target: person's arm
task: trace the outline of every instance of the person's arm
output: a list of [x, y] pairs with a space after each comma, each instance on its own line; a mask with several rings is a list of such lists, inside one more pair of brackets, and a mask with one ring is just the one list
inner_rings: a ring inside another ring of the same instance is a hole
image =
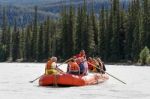
[[103, 70], [106, 71], [106, 68], [104, 63], [102, 63], [103, 65]]
[[69, 65], [68, 63], [67, 69], [67, 73], [69, 73]]
[[57, 65], [54, 61], [51, 65], [51, 67], [55, 69], [57, 66]]

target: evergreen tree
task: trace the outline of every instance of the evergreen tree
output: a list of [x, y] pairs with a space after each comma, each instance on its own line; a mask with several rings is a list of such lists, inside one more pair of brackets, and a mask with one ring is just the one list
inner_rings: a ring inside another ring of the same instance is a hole
[[92, 12], [91, 17], [92, 23], [94, 35], [95, 47], [94, 51], [95, 50], [94, 54], [98, 54], [99, 49], [98, 51], [99, 46], [98, 48], [99, 42], [99, 34], [98, 27], [97, 18], [94, 11], [94, 2], [92, 1], [93, 2], [92, 6], [92, 10], [91, 14]]
[[10, 28], [9, 26], [9, 30], [8, 28], [10, 34], [9, 39], [10, 37], [9, 44], [9, 56], [8, 61], [13, 61], [12, 54], [12, 49], [13, 45], [12, 38], [13, 40], [12, 33]]
[[148, 0], [143, 0], [143, 19], [144, 31], [143, 40], [141, 41], [144, 41], [143, 44], [144, 45], [148, 46], [150, 49], [150, 41], [149, 43], [150, 35], [150, 1]]
[[25, 53], [24, 49], [25, 50], [24, 46], [25, 48], [25, 40], [23, 39], [25, 39], [24, 35], [25, 37], [25, 32], [23, 28], [22, 29], [21, 33], [20, 31], [19, 40], [20, 38], [19, 43], [19, 57], [21, 60], [22, 62], [24, 59]]
[[31, 45], [31, 57], [35, 60], [37, 57], [37, 39], [38, 31], [38, 27], [37, 16], [38, 18], [37, 13], [37, 6], [35, 6], [35, 11], [33, 25], [33, 31]]
[[67, 52], [68, 54], [67, 50], [68, 46], [67, 48], [68, 44], [67, 45], [68, 41], [68, 20], [67, 22], [68, 17], [67, 10], [65, 6], [63, 9], [62, 15], [61, 13], [62, 17], [61, 15], [62, 19], [61, 18], [62, 25], [61, 23], [62, 27], [62, 31], [61, 29], [62, 35], [62, 41], [63, 43], [62, 48], [63, 56], [62, 54], [63, 58], [67, 57]]
[[85, 37], [87, 34], [87, 10], [86, 1], [84, 0], [84, 5], [83, 6], [78, 8], [77, 24], [76, 33], [76, 49], [78, 50], [75, 50], [79, 52], [81, 49], [87, 49], [86, 45], [85, 47], [87, 40], [86, 42]]
[[3, 60], [6, 60], [8, 58], [9, 54], [9, 48], [8, 50], [9, 46], [9, 40], [8, 42], [9, 38], [9, 34], [7, 21], [6, 10], [7, 9], [3, 8], [2, 19], [3, 20], [2, 23], [2, 32], [0, 40], [2, 40], [0, 42], [2, 45], [4, 49], [3, 48], [4, 53], [3, 51], [3, 56], [1, 56]]
[[94, 34], [94, 29], [92, 28], [94, 28], [92, 24], [92, 20], [91, 20], [93, 16], [91, 15], [92, 16], [87, 16], [87, 35], [85, 35], [85, 40], [88, 42], [84, 45], [88, 47], [86, 49], [88, 54], [86, 55], [91, 56], [94, 54], [95, 47]]
[[57, 35], [56, 36], [56, 44], [57, 48], [56, 46], [56, 51], [55, 55], [59, 57], [60, 59], [63, 55], [63, 49], [62, 36], [63, 35], [62, 32], [62, 22], [60, 18], [59, 20], [55, 20], [57, 21], [55, 22]]
[[[2, 15], [2, 24], [0, 32], [0, 61], [6, 61], [7, 59], [10, 61], [15, 61], [22, 58], [26, 61], [42, 61], [46, 59], [51, 56], [58, 56], [64, 58], [71, 57], [73, 54], [79, 52], [82, 48], [87, 52], [87, 56], [91, 56], [97, 54], [101, 56], [103, 60], [108, 61], [117, 62], [124, 59], [128, 60], [137, 61], [139, 57], [139, 52], [144, 46], [148, 46], [150, 49], [150, 41], [149, 43], [150, 35], [150, 0], [132, 0], [129, 4], [128, 9], [124, 8], [125, 7], [120, 4], [119, 0], [111, 0], [111, 7], [106, 9], [103, 4], [98, 20], [97, 15], [94, 11], [95, 6], [93, 1], [92, 10], [87, 9], [87, 4], [86, 0], [84, 0], [83, 5], [79, 5], [76, 10], [71, 3], [69, 8], [68, 6], [63, 7], [60, 18], [56, 19], [51, 19], [48, 16], [47, 19], [39, 25], [38, 17], [37, 6], [35, 6], [35, 11], [33, 20], [32, 24], [21, 28], [18, 24], [18, 20], [15, 19], [13, 26], [9, 25], [7, 18], [6, 8], [3, 8]], [[149, 55], [147, 60], [149, 61]]]
[[99, 17], [100, 23], [99, 24], [100, 28], [100, 32], [99, 37], [100, 41], [99, 39], [99, 47], [100, 55], [103, 59], [105, 55], [105, 15], [104, 6], [103, 6], [101, 11], [100, 14], [100, 19]]
[[30, 61], [31, 61], [31, 38], [32, 40], [31, 36], [32, 32], [31, 31], [31, 26], [30, 25], [26, 27], [25, 36], [25, 58], [24, 56], [25, 59], [23, 60]]
[[[78, 12], [77, 16], [77, 20], [76, 24], [77, 22], [76, 31], [75, 45], [76, 43], [75, 48], [75, 50], [79, 52], [81, 50], [78, 48], [82, 48], [81, 44], [82, 46], [81, 42], [82, 44], [82, 38], [81, 40], [82, 35], [81, 33], [83, 32], [81, 31], [82, 29], [83, 24], [82, 26], [83, 22], [81, 21], [83, 21], [82, 17], [83, 17], [81, 13], [81, 7], [78, 7], [77, 14]], [[76, 53], [77, 53], [77, 52], [76, 51]]]
[[127, 25], [126, 20], [126, 15], [124, 10], [123, 9], [125, 8], [122, 8], [120, 12], [120, 21], [119, 34], [119, 50], [120, 54], [119, 52], [120, 56], [120, 60], [124, 60], [125, 58], [125, 45], [126, 47], [125, 43], [126, 37], [125, 39], [126, 31], [126, 23]]
[[75, 45], [75, 12], [73, 6], [71, 5], [69, 10], [68, 23], [68, 32], [67, 37], [68, 35], [68, 39], [67, 46], [68, 44], [67, 49], [67, 50], [68, 56], [67, 54], [68, 57], [72, 56], [75, 52], [74, 53]]
[[38, 48], [37, 53], [38, 51], [37, 56], [37, 61], [42, 61], [44, 56], [43, 47], [43, 40], [44, 42], [43, 37], [43, 24], [41, 24], [40, 27], [38, 38], [37, 42], [38, 40], [38, 45], [37, 50]]
[[57, 45], [57, 41], [56, 43], [57, 39], [57, 25], [55, 21], [52, 21], [51, 24], [51, 29], [52, 27], [51, 32], [52, 36], [51, 40], [52, 39], [51, 43], [52, 51], [51, 52], [52, 56], [56, 56], [56, 51], [58, 46]]
[[[43, 50], [44, 54], [43, 52], [44, 56], [43, 58], [46, 59], [49, 57], [50, 47], [49, 49], [49, 45], [50, 41], [49, 43], [50, 33], [50, 20], [48, 16], [47, 19], [44, 23], [43, 27], [43, 31], [44, 35], [43, 42], [44, 43]], [[52, 49], [53, 49], [53, 48], [52, 47]]]
[[3, 13], [2, 20], [3, 20], [2, 25], [2, 30], [1, 43], [5, 45], [6, 44], [6, 40], [7, 26], [7, 21], [6, 12], [5, 8], [3, 8], [3, 12], [2, 15]]
[[19, 57], [19, 40], [20, 42], [19, 35], [19, 29], [17, 27], [16, 19], [15, 17], [14, 27], [12, 37], [12, 55], [13, 61], [16, 61]]
[[135, 25], [134, 11], [133, 7], [133, 3], [132, 2], [129, 6], [127, 14], [127, 22], [126, 26], [127, 32], [125, 36], [126, 40], [125, 45], [126, 45], [125, 50], [125, 55], [126, 59], [131, 60], [133, 59], [133, 55], [132, 51], [133, 53], [132, 49], [133, 37], [133, 32]]
[[134, 3], [133, 8], [134, 6], [134, 13], [133, 11], [134, 14], [135, 26], [133, 30], [133, 41], [132, 45], [133, 43], [132, 48], [134, 61], [137, 61], [138, 59], [138, 54], [140, 50], [140, 29], [139, 31], [140, 27], [140, 24], [141, 26], [140, 21], [140, 16], [139, 18], [140, 14], [140, 4], [139, 0], [137, 0], [132, 3]]
[[[82, 20], [83, 24], [82, 22], [81, 36], [80, 39], [82, 40], [81, 47], [82, 49], [87, 49], [86, 45], [85, 47], [87, 40], [84, 40], [87, 38], [85, 37], [87, 34], [87, 24], [88, 26], [87, 21], [87, 2], [88, 1], [84, 0], [84, 3], [82, 8], [81, 9]], [[86, 51], [88, 50], [84, 50]]]
[[111, 46], [112, 32], [112, 14], [113, 16], [112, 11], [108, 11], [107, 9], [106, 14], [106, 23], [105, 32], [106, 30], [105, 37], [105, 45], [106, 43], [105, 48], [105, 53], [106, 51], [105, 55], [104, 60], [111, 61], [111, 49], [112, 51]]
[[112, 31], [113, 35], [112, 33], [111, 46], [111, 60], [113, 61], [117, 61], [120, 59], [120, 55], [119, 52], [120, 54], [119, 47], [119, 27], [120, 23], [119, 25], [120, 21], [120, 19], [119, 12], [120, 14], [119, 9], [120, 11], [119, 6], [119, 0], [113, 0], [112, 9], [112, 28], [113, 30]]

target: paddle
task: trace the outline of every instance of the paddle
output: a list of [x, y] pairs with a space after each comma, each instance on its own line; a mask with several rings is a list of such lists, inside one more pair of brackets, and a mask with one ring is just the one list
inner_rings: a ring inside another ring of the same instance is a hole
[[[63, 73], [65, 72], [58, 68], [58, 67], [71, 60], [73, 58], [71, 58], [69, 59], [57, 66], [56, 70], [58, 70], [62, 73]], [[42, 76], [44, 75], [44, 74], [31, 81], [28, 82], [32, 83], [37, 80]]]
[[72, 59], [74, 58], [70, 58], [68, 59], [64, 62], [57, 66], [57, 68], [65, 63], [66, 63]]
[[109, 73], [105, 71], [100, 68], [99, 68], [91, 63], [89, 62], [88, 61], [89, 64], [98, 69], [102, 71], [110, 76], [123, 83], [123, 84], [127, 84], [125, 82], [116, 77]]
[[44, 75], [44, 74], [31, 81], [28, 82], [32, 83], [37, 80], [42, 76]]

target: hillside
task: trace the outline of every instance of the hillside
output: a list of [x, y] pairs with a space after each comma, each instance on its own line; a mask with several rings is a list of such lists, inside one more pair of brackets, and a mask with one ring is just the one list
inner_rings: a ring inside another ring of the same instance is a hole
[[[34, 9], [32, 8], [28, 8], [13, 6], [5, 6], [7, 19], [8, 19], [9, 24], [13, 25], [14, 21], [14, 18], [18, 19], [17, 20], [17, 25], [22, 26], [26, 25], [27, 24], [32, 22], [33, 17], [34, 13]], [[42, 21], [46, 18], [44, 17], [51, 16], [51, 18], [55, 18], [58, 17], [54, 14], [50, 12], [46, 12], [39, 10], [38, 13], [38, 17], [39, 21]], [[0, 16], [0, 23], [2, 23], [2, 17], [3, 7], [0, 7], [0, 13], [1, 11]]]
[[[83, 4], [83, 0], [72, 0], [72, 2], [70, 2], [70, 0], [38, 0], [0, 0], [0, 11], [2, 12], [2, 10], [5, 6], [6, 10], [9, 24], [13, 25], [14, 17], [16, 17], [18, 21], [18, 24], [19, 26], [23, 26], [27, 24], [32, 22], [32, 18], [34, 13], [34, 7], [35, 5], [38, 6], [38, 16], [40, 21], [42, 21], [46, 18], [44, 17], [50, 16], [52, 18], [57, 18], [59, 15], [59, 13], [61, 10], [62, 5], [67, 5], [65, 6], [69, 7], [71, 3], [73, 6], [77, 8], [79, 6]], [[110, 0], [94, 0], [94, 4], [92, 1], [93, 0], [87, 0], [88, 11], [89, 10], [91, 10], [93, 4], [94, 6], [94, 11], [98, 14], [103, 4], [106, 8], [110, 8], [110, 3], [107, 2]], [[128, 0], [121, 0], [121, 4], [125, 4], [124, 5], [126, 9], [128, 5]], [[1, 12], [0, 15], [0, 23], [3, 23], [1, 22], [2, 18], [2, 14]]]

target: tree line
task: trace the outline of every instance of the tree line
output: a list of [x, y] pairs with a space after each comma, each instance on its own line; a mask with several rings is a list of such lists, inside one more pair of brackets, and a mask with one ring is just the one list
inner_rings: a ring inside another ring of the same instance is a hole
[[124, 9], [124, 4], [120, 5], [120, 0], [111, 0], [111, 8], [106, 8], [103, 4], [98, 14], [96, 14], [93, 7], [88, 11], [86, 0], [84, 0], [84, 4], [83, 4], [76, 8], [71, 4], [69, 8], [62, 5], [62, 10], [58, 19], [52, 19], [48, 15], [44, 22], [40, 22], [37, 20], [38, 14], [38, 8], [39, 7], [35, 6], [35, 12], [33, 17], [33, 21], [26, 26], [21, 28], [17, 26], [17, 19], [18, 18], [14, 17], [14, 25], [10, 26], [7, 21], [6, 10], [7, 9], [3, 8], [2, 16], [3, 20], [0, 32], [0, 61], [31, 61], [29, 62], [36, 61], [40, 62], [46, 60], [52, 56], [56, 56], [60, 59], [66, 59], [83, 49], [85, 50], [88, 56], [97, 57], [95, 56], [101, 57], [104, 61], [109, 62], [114, 62], [127, 61], [129, 60], [133, 62], [137, 62], [139, 58], [139, 54], [142, 49], [146, 46], [150, 48], [150, 15], [150, 0], [133, 0], [129, 4], [128, 9]]

